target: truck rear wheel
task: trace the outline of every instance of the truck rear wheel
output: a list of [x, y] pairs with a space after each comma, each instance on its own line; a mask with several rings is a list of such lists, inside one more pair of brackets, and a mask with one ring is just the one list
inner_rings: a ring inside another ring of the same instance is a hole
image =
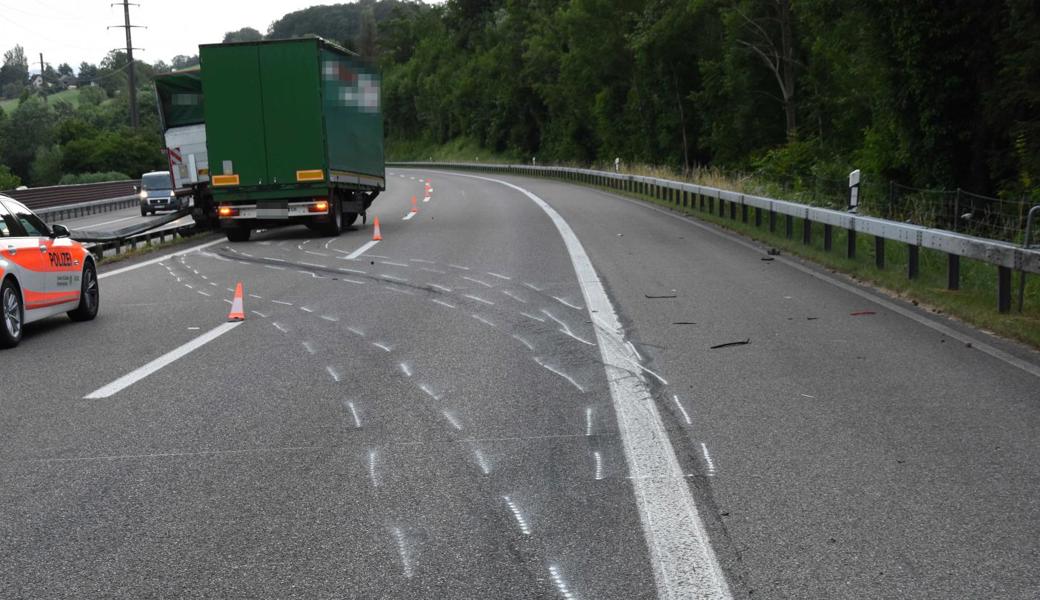
[[250, 227], [238, 225], [233, 228], [226, 230], [227, 239], [231, 242], [245, 242], [249, 240], [251, 236], [251, 231]]
[[331, 201], [330, 210], [330, 218], [329, 222], [320, 225], [321, 234], [335, 237], [339, 235], [343, 230], [345, 226], [344, 221], [344, 215], [342, 211], [342, 202], [338, 199]]

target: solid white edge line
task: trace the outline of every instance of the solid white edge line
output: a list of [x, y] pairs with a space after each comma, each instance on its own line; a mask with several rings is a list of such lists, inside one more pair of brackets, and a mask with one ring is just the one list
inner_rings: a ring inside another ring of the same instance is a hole
[[373, 247], [380, 242], [377, 240], [370, 240], [360, 247], [351, 253], [346, 256], [345, 259], [352, 260], [357, 258]]
[[226, 242], [226, 239], [218, 239], [189, 248], [137, 263], [128, 266], [98, 274], [98, 279], [102, 279], [138, 269], [158, 263], [167, 259], [198, 251], [202, 249]]
[[159, 357], [154, 360], [85, 396], [84, 399], [99, 399], [109, 397], [113, 395], [212, 341], [243, 323], [241, 322], [228, 322], [220, 325], [206, 333]]
[[624, 354], [632, 352], [626, 347], [622, 328], [616, 312], [583, 246], [563, 217], [538, 196], [518, 186], [498, 179], [452, 173], [454, 175], [498, 183], [522, 193], [538, 205], [550, 218], [563, 238], [585, 298], [586, 310], [609, 326], [595, 328], [598, 343], [611, 394], [639, 512], [650, 555], [659, 596], [663, 598], [683, 598], [730, 599], [731, 595], [724, 574], [709, 540], [707, 532], [644, 377], [623, 363], [639, 363]]

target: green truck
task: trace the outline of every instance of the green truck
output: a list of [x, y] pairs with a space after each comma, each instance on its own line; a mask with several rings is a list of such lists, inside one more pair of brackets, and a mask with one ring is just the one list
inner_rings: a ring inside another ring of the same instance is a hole
[[247, 241], [254, 229], [300, 222], [326, 235], [337, 235], [364, 213], [385, 186], [382, 119], [378, 74], [352, 53], [325, 40], [313, 37], [300, 39], [205, 45], [200, 46], [201, 99], [204, 117], [208, 190], [220, 225], [230, 241]]

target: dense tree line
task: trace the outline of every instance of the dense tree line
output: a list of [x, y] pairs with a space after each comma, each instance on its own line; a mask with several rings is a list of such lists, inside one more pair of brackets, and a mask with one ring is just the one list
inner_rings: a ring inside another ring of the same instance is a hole
[[1040, 171], [1040, 10], [1033, 0], [923, 2], [919, 1], [787, 0], [449, 0], [446, 4], [401, 15], [379, 27], [389, 140], [422, 140], [435, 145], [465, 136], [490, 150], [543, 160], [587, 162], [621, 160], [684, 167], [708, 164], [792, 179], [819, 177], [841, 179], [852, 167], [909, 184], [1016, 193], [1033, 188]]

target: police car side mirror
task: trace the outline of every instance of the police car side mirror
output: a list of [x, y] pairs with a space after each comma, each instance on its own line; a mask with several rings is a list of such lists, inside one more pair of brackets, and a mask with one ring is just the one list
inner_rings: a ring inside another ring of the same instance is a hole
[[69, 229], [65, 225], [56, 224], [51, 227], [51, 237], [56, 238], [69, 237], [70, 233]]

